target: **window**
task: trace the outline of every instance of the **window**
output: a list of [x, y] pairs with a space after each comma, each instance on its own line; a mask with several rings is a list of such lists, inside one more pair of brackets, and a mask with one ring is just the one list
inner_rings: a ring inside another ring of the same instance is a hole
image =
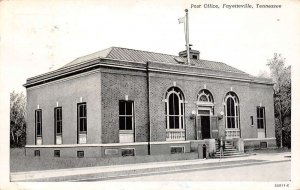
[[250, 121], [252, 127], [254, 125], [254, 121], [253, 116], [250, 116]]
[[77, 157], [79, 158], [83, 158], [84, 156], [84, 151], [77, 151]]
[[258, 129], [264, 129], [265, 127], [265, 107], [257, 107], [257, 125]]
[[60, 157], [60, 150], [54, 150], [54, 157]]
[[133, 116], [133, 101], [125, 101], [121, 100], [123, 101], [119, 101], [119, 130], [133, 130], [133, 123], [134, 125]]
[[122, 100], [120, 101], [119, 102], [119, 142], [121, 143], [125, 143], [134, 142], [134, 102], [132, 101], [126, 101]]
[[121, 155], [124, 156], [135, 156], [135, 149], [131, 149], [129, 148], [127, 149], [121, 149]]
[[166, 96], [166, 109], [167, 125], [167, 129], [184, 129], [184, 97], [182, 92], [179, 88], [175, 87], [173, 87], [169, 89]]
[[77, 119], [78, 131], [78, 143], [86, 143], [87, 127], [87, 114], [86, 103], [80, 103], [79, 105], [78, 103], [77, 109], [78, 121]]
[[171, 147], [171, 154], [182, 153], [184, 153], [184, 147]]
[[55, 137], [56, 141], [55, 139], [56, 144], [62, 144], [62, 108], [60, 107], [58, 107], [54, 109], [54, 118], [55, 122], [54, 120], [55, 128]]
[[239, 102], [237, 97], [235, 93], [233, 92], [228, 92], [225, 99], [225, 109], [226, 115], [225, 113], [226, 121], [226, 127], [229, 128], [239, 128]]
[[34, 155], [35, 157], [39, 157], [40, 155], [40, 150], [34, 150]]
[[36, 144], [38, 145], [42, 144], [42, 111], [43, 110], [39, 109], [35, 111], [35, 122], [36, 138]]
[[198, 93], [197, 98], [197, 100], [200, 102], [208, 102], [213, 103], [214, 101], [212, 95], [208, 90], [204, 89], [203, 89]]
[[262, 149], [266, 149], [268, 147], [267, 142], [260, 142], [260, 148]]

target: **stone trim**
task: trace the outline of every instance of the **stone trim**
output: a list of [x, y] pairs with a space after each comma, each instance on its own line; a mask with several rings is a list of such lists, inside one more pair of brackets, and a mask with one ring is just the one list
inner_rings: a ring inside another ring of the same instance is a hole
[[[55, 80], [55, 78], [66, 75], [66, 74], [70, 74], [73, 72], [84, 70], [90, 67], [100, 66], [101, 67], [108, 67], [119, 68], [130, 69], [135, 70], [146, 71], [145, 63], [136, 62], [132, 62], [136, 64], [141, 64], [141, 66], [131, 65], [127, 65], [118, 60], [104, 58], [100, 58], [98, 64], [97, 62], [87, 67], [83, 65], [79, 64], [73, 65], [71, 67], [63, 68], [30, 78], [28, 79], [28, 83], [24, 84], [25, 88], [26, 87], [42, 82], [43, 80], [47, 80], [51, 79]], [[270, 85], [272, 85], [273, 84], [263, 81], [259, 81], [248, 78], [230, 76], [226, 76], [211, 74], [201, 73], [185, 72], [172, 69], [166, 69], [153, 67], [149, 67], [149, 71], [156, 72], [168, 73], [184, 75], [190, 76], [203, 77], [221, 79], [238, 81], [254, 83]], [[83, 66], [79, 68], [71, 71], [67, 70], [76, 66]], [[39, 77], [43, 77], [48, 75], [52, 76], [51, 77], [43, 78], [45, 79], [38, 80]], [[122, 63], [123, 64], [118, 64], [108, 61], [117, 61]], [[60, 74], [56, 75], [55, 74], [55, 73], [60, 71], [64, 71], [65, 70], [66, 71]], [[89, 63], [93, 61], [97, 61], [97, 59], [93, 60], [91, 60], [85, 63]], [[34, 79], [38, 79], [34, 82], [30, 83], [31, 82], [29, 81]], [[235, 73], [233, 72], [228, 72], [231, 73]], [[211, 70], [213, 69], [209, 69], [207, 70]], [[222, 72], [226, 72], [228, 71], [224, 71]], [[236, 73], [239, 74], [241, 73]]]
[[[146, 145], [149, 143], [147, 142], [136, 142], [134, 143], [118, 143], [100, 144], [71, 144], [49, 145], [26, 145], [25, 148], [55, 148], [80, 147], [108, 147], [117, 146], [115, 147], [122, 146], [131, 146]], [[190, 143], [190, 141], [161, 141], [157, 142], [152, 142], [149, 144], [175, 144]]]
[[275, 137], [271, 137], [269, 138], [254, 138], [242, 139], [245, 141], [257, 141], [270, 140], [276, 140], [276, 138]]

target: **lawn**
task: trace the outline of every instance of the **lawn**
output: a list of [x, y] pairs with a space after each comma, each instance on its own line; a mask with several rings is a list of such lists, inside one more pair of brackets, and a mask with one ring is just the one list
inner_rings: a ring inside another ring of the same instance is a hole
[[45, 170], [53, 169], [74, 168], [83, 167], [102, 166], [109, 165], [132, 164], [136, 163], [157, 162], [164, 161], [185, 160], [198, 159], [198, 154], [196, 153], [172, 154], [168, 155], [161, 155], [131, 156], [123, 157], [101, 158], [66, 158], [58, 157], [60, 158], [54, 157], [37, 157], [25, 156], [25, 148], [14, 148], [10, 150], [10, 172], [30, 171]]

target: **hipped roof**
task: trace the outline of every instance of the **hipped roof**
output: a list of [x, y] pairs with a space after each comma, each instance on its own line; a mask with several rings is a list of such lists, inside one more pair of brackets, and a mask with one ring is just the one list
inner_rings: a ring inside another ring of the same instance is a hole
[[[171, 64], [182, 64], [187, 62], [185, 58], [173, 55], [145, 51], [116, 47], [112, 47], [84, 56], [80, 57], [62, 67], [63, 68], [78, 64], [90, 60], [98, 58], [108, 58], [123, 61], [138, 62], [147, 63], [148, 61], [153, 62], [157, 62]], [[244, 74], [248, 74], [244, 72], [221, 62], [211, 61], [199, 59], [191, 59], [191, 64], [202, 68], [211, 69], [221, 71], [226, 71], [239, 73]]]
[[211, 61], [199, 59], [190, 59], [191, 65], [187, 65], [187, 59], [183, 57], [178, 56], [159, 53], [116, 47], [112, 47], [84, 56], [78, 58], [58, 69], [47, 73], [43, 74], [27, 79], [27, 83], [23, 86], [28, 87], [46, 83], [76, 74], [79, 68], [81, 70], [87, 68], [94, 69], [92, 68], [97, 68], [97, 64], [92, 63], [98, 60], [98, 63], [106, 64], [104, 60], [111, 60], [116, 66], [120, 63], [124, 64], [128, 63], [129, 64], [135, 63], [145, 68], [146, 63], [160, 63], [160, 67], [162, 67], [162, 69], [166, 69], [166, 67], [171, 67], [176, 68], [180, 70], [185, 70], [194, 73], [201, 72], [198, 74], [206, 74], [211, 77], [213, 76], [217, 76], [233, 78], [238, 78], [238, 80], [246, 79], [246, 81], [264, 84], [273, 84], [272, 80], [268, 79], [264, 79], [252, 76], [240, 70], [221, 62]]

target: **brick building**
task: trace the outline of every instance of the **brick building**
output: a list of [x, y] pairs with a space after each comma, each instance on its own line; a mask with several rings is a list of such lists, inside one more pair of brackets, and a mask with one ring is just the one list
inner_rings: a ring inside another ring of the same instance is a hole
[[238, 150], [275, 146], [274, 108], [273, 103], [273, 85], [272, 81], [255, 77], [223, 63], [199, 59], [199, 51], [191, 50], [191, 65], [186, 64], [186, 51], [181, 52], [176, 56], [124, 48], [112, 47], [77, 59], [59, 69], [28, 79], [25, 85], [27, 89], [27, 136], [26, 155], [39, 156], [83, 157], [103, 157], [127, 155], [154, 155], [196, 151], [198, 145], [207, 144], [209, 154], [215, 154], [215, 139], [222, 136]]

